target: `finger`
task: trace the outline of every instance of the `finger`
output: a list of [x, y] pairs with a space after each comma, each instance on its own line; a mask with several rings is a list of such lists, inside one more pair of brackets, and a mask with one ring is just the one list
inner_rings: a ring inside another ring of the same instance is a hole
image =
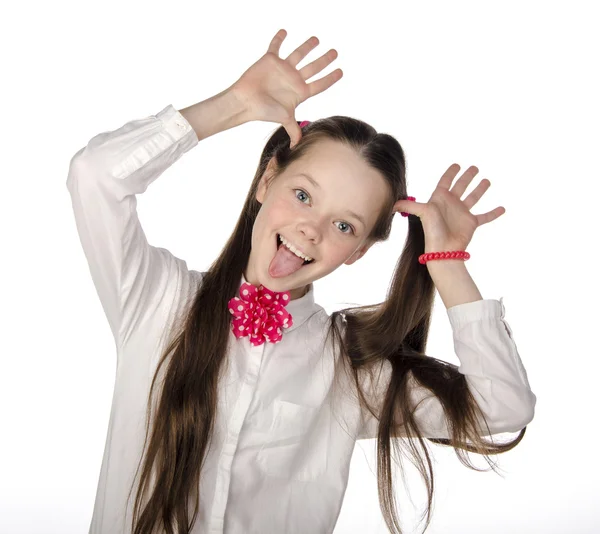
[[506, 212], [504, 207], [500, 206], [491, 211], [484, 214], [476, 215], [478, 226], [491, 222], [498, 218]]
[[331, 49], [325, 54], [319, 58], [300, 69], [299, 72], [302, 77], [305, 81], [309, 79], [321, 71], [331, 63], [338, 57], [338, 53], [335, 49]]
[[483, 179], [473, 191], [464, 199], [463, 204], [470, 210], [480, 199], [490, 186], [491, 182], [487, 179]]
[[440, 179], [438, 183], [438, 187], [442, 187], [445, 189], [449, 190], [451, 186], [454, 179], [460, 170], [460, 166], [458, 164], [454, 163], [447, 169]]
[[457, 181], [451, 191], [454, 194], [459, 198], [463, 195], [469, 185], [479, 170], [476, 166], [470, 166]]
[[295, 67], [307, 54], [319, 44], [319, 40], [316, 36], [312, 36], [289, 55], [285, 60], [287, 62], [291, 65]]
[[425, 203], [418, 202], [409, 200], [398, 200], [394, 205], [392, 209], [393, 213], [397, 212], [399, 213], [403, 212], [408, 213], [415, 215], [419, 217], [423, 216], [425, 209]]
[[300, 140], [302, 136], [301, 128], [299, 126], [295, 118], [293, 117], [288, 121], [282, 124], [287, 131], [290, 138], [290, 148], [293, 148]]
[[322, 92], [330, 87], [342, 78], [343, 74], [342, 69], [337, 69], [324, 77], [317, 80], [308, 84], [307, 85], [309, 92], [309, 97], [314, 96]]
[[281, 44], [287, 35], [286, 29], [280, 29], [275, 35], [271, 41], [270, 46], [269, 44], [268, 52], [273, 53], [278, 56], [279, 56]]

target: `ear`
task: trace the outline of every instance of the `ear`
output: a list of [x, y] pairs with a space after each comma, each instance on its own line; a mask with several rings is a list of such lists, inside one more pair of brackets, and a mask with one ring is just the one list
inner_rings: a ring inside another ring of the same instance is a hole
[[275, 157], [272, 157], [267, 166], [259, 182], [256, 193], [256, 200], [262, 204], [266, 195], [269, 184], [273, 175], [277, 169], [277, 165]]
[[355, 251], [355, 252], [349, 259], [344, 262], [345, 265], [351, 265], [357, 261], [366, 254], [366, 253], [372, 245], [374, 243], [367, 243]]

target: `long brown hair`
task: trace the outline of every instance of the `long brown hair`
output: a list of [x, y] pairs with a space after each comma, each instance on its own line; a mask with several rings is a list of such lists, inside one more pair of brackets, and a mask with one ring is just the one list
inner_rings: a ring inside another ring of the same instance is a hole
[[[177, 328], [173, 327], [169, 343], [158, 364], [148, 397], [145, 449], [150, 434], [147, 450], [140, 460], [142, 467], [132, 518], [132, 534], [153, 534], [159, 528], [169, 534], [188, 534], [197, 518], [199, 506], [199, 484], [202, 467], [214, 427], [219, 377], [223, 370], [231, 319], [226, 304], [237, 292], [250, 255], [252, 228], [261, 205], [256, 199], [257, 188], [271, 158], [276, 162], [275, 178], [291, 164], [309, 152], [311, 146], [325, 139], [332, 139], [351, 147], [386, 180], [391, 193], [368, 238], [369, 242], [385, 241], [390, 235], [395, 200], [407, 199], [406, 170], [403, 149], [394, 137], [377, 131], [365, 122], [345, 116], [334, 116], [315, 121], [303, 129], [302, 140], [291, 150], [289, 137], [284, 127], [279, 127], [267, 141], [242, 211], [234, 230], [220, 254], [205, 274], [189, 307]], [[465, 451], [481, 454], [495, 472], [494, 464], [487, 455], [509, 451], [520, 442], [525, 432], [525, 427], [514, 440], [502, 445], [485, 442], [480, 435], [481, 422], [487, 427], [484, 416], [458, 367], [424, 354], [431, 319], [435, 288], [426, 266], [417, 261], [424, 248], [423, 227], [418, 217], [409, 216], [407, 239], [396, 266], [386, 300], [378, 305], [349, 308], [331, 313], [328, 337], [341, 354], [363, 407], [379, 419], [377, 442], [377, 474], [380, 505], [389, 531], [401, 533], [393, 490], [392, 453], [397, 461], [401, 461], [401, 448], [405, 448], [424, 480], [428, 494], [426, 529], [430, 522], [434, 486], [432, 463], [408, 394], [414, 380], [437, 397], [443, 406], [448, 423], [450, 439], [425, 438], [434, 443], [454, 447], [460, 461], [469, 468], [481, 471], [471, 463]], [[382, 361], [391, 365], [390, 381], [377, 409], [370, 405], [361, 389], [359, 372], [372, 372]], [[169, 357], [155, 412], [152, 419], [152, 397], [160, 370]], [[342, 333], [339, 318], [347, 325]], [[190, 517], [189, 502], [195, 503]]]

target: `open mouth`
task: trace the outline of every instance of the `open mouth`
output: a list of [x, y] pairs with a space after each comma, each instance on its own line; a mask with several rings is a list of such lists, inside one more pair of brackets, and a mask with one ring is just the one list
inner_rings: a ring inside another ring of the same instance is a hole
[[[280, 240], [280, 235], [278, 234], [276, 234], [276, 249], [280, 248], [278, 247], [281, 246], [285, 246]], [[303, 263], [303, 266], [306, 265], [314, 263], [314, 261], [316, 260], [312, 259], [309, 261], [305, 260]]]

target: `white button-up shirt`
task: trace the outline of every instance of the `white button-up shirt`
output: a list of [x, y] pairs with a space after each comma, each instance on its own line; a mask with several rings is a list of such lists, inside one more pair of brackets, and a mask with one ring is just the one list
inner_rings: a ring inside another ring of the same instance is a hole
[[[286, 305], [294, 320], [279, 343], [252, 346], [247, 337], [238, 339], [229, 331], [227, 372], [220, 384], [216, 426], [201, 478], [199, 515], [192, 532], [196, 534], [312, 534], [333, 532], [348, 482], [350, 460], [357, 439], [376, 438], [377, 419], [361, 410], [355, 397], [334, 386], [335, 355], [324, 339], [330, 316], [315, 301], [312, 283], [306, 295]], [[134, 120], [113, 131], [98, 134], [71, 159], [67, 182], [79, 236], [99, 298], [114, 336], [117, 355], [116, 380], [107, 436], [89, 534], [120, 534], [130, 532], [132, 501], [126, 499], [143, 446], [147, 397], [152, 379], [174, 320], [190, 303], [205, 273], [189, 270], [185, 262], [164, 249], [149, 245], [136, 213], [136, 194], [140, 194], [171, 165], [199, 142], [188, 121], [170, 104], [156, 115]], [[520, 431], [532, 418], [536, 401], [504, 315], [502, 300], [485, 299], [452, 307], [447, 310], [454, 337], [454, 348], [470, 388], [489, 419], [492, 433]], [[449, 437], [442, 409], [436, 398], [430, 396], [415, 413], [427, 437]], [[368, 386], [369, 395], [376, 401], [384, 393], [390, 366], [383, 362], [379, 381]], [[415, 388], [413, 394], [416, 400], [428, 395]]]

